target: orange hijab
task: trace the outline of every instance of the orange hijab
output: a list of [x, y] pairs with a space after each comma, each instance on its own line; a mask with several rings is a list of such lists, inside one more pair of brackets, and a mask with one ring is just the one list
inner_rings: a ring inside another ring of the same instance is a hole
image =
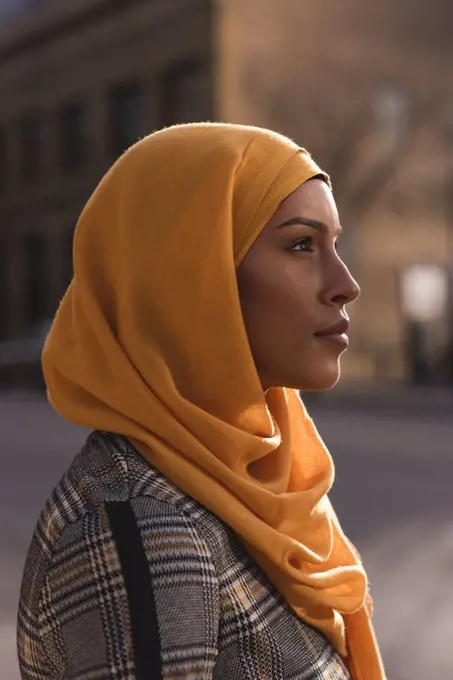
[[44, 349], [43, 368], [51, 403], [64, 418], [87, 427], [120, 433], [128, 437], [155, 468], [231, 526], [297, 615], [323, 632], [347, 662], [355, 680], [383, 680], [384, 674], [367, 609], [367, 581], [359, 556], [342, 531], [327, 496], [334, 477], [333, 462], [295, 390], [276, 387], [264, 395], [250, 351], [240, 309], [235, 269], [281, 201], [306, 180], [321, 172], [307, 152], [281, 135], [257, 128], [219, 124], [192, 124], [172, 127], [149, 136], [128, 150], [102, 180], [79, 218], [74, 241], [74, 278], [58, 311]]

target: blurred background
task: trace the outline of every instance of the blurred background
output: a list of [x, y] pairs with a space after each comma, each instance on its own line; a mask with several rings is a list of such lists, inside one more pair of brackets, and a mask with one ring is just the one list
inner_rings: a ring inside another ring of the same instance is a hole
[[127, 146], [156, 129], [178, 122], [220, 120], [265, 126], [287, 134], [309, 150], [331, 176], [344, 230], [340, 251], [363, 288], [360, 300], [352, 308], [352, 346], [343, 360], [343, 382], [329, 394], [307, 395], [307, 403], [336, 460], [337, 477], [332, 496], [343, 524], [363, 555], [375, 600], [375, 621], [390, 680], [420, 680], [453, 677], [451, 642], [453, 630], [453, 498], [451, 488], [453, 466], [453, 92], [451, 83], [453, 8], [452, 0], [315, 0], [0, 0], [0, 680], [18, 680], [14, 638], [15, 615], [22, 565], [38, 511], [56, 481], [82, 443], [86, 433], [58, 419], [46, 404], [39, 357], [50, 322], [72, 275], [72, 237], [78, 215], [102, 175]]

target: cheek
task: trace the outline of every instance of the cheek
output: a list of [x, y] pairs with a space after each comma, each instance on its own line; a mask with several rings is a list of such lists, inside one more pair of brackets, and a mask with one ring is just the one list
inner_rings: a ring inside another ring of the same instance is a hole
[[265, 332], [271, 333], [274, 337], [287, 333], [287, 341], [291, 340], [291, 332], [300, 340], [302, 332], [312, 333], [316, 298], [316, 277], [313, 272], [301, 272], [301, 264], [281, 263], [278, 267], [274, 261], [274, 266], [260, 266], [248, 271], [246, 276], [240, 282], [241, 301], [246, 321], [252, 322], [254, 327], [258, 326]]

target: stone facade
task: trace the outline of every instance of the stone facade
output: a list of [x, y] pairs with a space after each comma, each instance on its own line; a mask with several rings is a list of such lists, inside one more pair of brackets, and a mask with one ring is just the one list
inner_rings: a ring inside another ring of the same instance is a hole
[[214, 118], [214, 81], [213, 10], [211, 0], [160, 0], [116, 2], [101, 0], [41, 0], [30, 4], [8, 24], [1, 22], [0, 51], [0, 340], [19, 338], [36, 331], [41, 323], [52, 316], [71, 276], [72, 240], [73, 228], [82, 207], [102, 175], [122, 150], [142, 136], [171, 123]]
[[29, 9], [0, 33], [0, 340], [29, 334], [39, 323], [52, 316], [70, 277], [72, 232], [77, 216], [99, 178], [123, 148], [142, 135], [171, 122], [214, 119], [268, 126], [289, 135], [308, 148], [331, 176], [345, 232], [340, 249], [362, 287], [362, 298], [351, 309], [353, 328], [351, 348], [343, 362], [346, 376], [373, 379], [406, 379], [414, 374], [418, 359], [427, 362], [435, 380], [443, 380], [440, 357], [453, 347], [453, 302], [441, 317], [420, 325], [407, 316], [401, 299], [401, 282], [408, 267], [421, 264], [436, 265], [451, 275], [453, 250], [453, 102], [450, 90], [453, 13], [452, 0], [407, 0], [366, 3], [360, 0], [317, 0], [308, 4], [295, 0], [79, 0], [29, 0]]
[[[343, 360], [344, 373], [351, 378], [406, 379], [413, 373], [413, 324], [401, 306], [400, 283], [407, 267], [416, 264], [435, 264], [447, 271], [453, 262], [453, 135], [453, 102], [451, 91], [453, 4], [448, 0], [393, 1], [327, 0], [305, 3], [295, 0], [230, 0], [224, 2], [221, 38], [221, 100], [223, 117], [231, 121], [262, 125], [284, 132], [309, 149], [321, 165], [331, 174], [345, 232], [340, 248], [362, 286], [362, 298], [350, 309], [353, 320], [351, 348]], [[443, 380], [439, 359], [453, 338], [453, 321], [445, 309], [442, 317], [418, 328], [423, 335], [426, 358], [434, 380]]]

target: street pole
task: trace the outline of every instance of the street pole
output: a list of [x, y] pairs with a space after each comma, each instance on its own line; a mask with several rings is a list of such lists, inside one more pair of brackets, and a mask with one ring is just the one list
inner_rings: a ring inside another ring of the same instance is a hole
[[446, 132], [446, 147], [445, 151], [446, 157], [445, 190], [445, 233], [446, 255], [446, 264], [449, 286], [449, 291], [447, 309], [447, 326], [448, 330], [447, 353], [448, 384], [453, 387], [453, 103], [451, 103], [447, 111]]

